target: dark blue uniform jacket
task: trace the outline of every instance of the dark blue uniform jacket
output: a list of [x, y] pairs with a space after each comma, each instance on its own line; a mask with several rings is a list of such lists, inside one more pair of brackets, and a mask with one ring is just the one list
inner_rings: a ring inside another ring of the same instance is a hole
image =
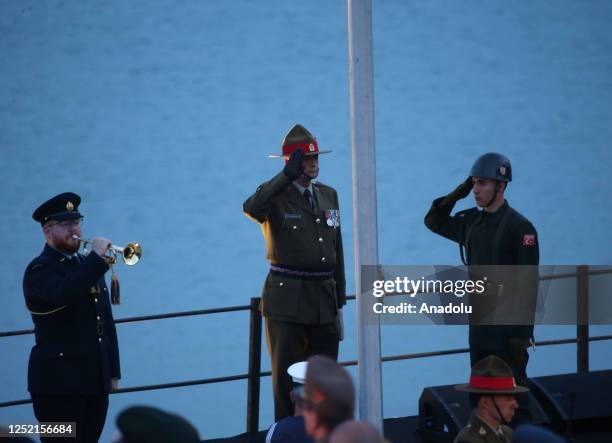
[[110, 304], [108, 291], [103, 275], [108, 269], [106, 262], [95, 253], [70, 259], [47, 244], [42, 253], [29, 264], [25, 272], [23, 286], [26, 305], [32, 314], [35, 330], [35, 344], [30, 355], [28, 374], [28, 390], [34, 394], [54, 394], [67, 395], [102, 394], [110, 392], [110, 378], [120, 378], [120, 369], [117, 337]]

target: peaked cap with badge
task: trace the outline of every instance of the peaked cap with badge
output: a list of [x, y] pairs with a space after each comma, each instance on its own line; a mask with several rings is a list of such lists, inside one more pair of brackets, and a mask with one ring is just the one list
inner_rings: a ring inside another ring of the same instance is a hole
[[324, 150], [320, 151], [318, 145], [316, 138], [304, 127], [299, 124], [292, 127], [285, 137], [282, 142], [282, 154], [270, 154], [268, 158], [281, 158], [288, 159], [295, 150], [300, 149], [304, 150], [304, 155], [308, 156], [331, 153], [331, 150]]
[[49, 221], [57, 221], [72, 220], [82, 218], [82, 216], [78, 210], [78, 207], [81, 201], [81, 197], [75, 193], [69, 192], [65, 192], [55, 196], [43, 203], [32, 213], [32, 218], [43, 225]]
[[494, 355], [489, 355], [474, 364], [471, 371], [470, 382], [466, 384], [462, 384], [455, 386], [456, 389], [465, 392], [486, 395], [512, 395], [526, 392], [530, 389], [526, 387], [517, 385], [513, 375], [512, 370], [508, 364], [500, 358]]

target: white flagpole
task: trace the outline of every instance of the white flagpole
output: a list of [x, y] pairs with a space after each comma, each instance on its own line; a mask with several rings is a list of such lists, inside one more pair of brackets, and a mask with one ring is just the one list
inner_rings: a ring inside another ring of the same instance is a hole
[[353, 201], [356, 291], [357, 297], [357, 339], [359, 418], [373, 424], [382, 431], [382, 394], [380, 332], [380, 324], [378, 316], [369, 308], [371, 304], [364, 299], [369, 295], [361, 287], [363, 265], [378, 265], [377, 223], [376, 180], [374, 131], [373, 57], [372, 44], [372, 7], [371, 0], [348, 0], [349, 66], [351, 125], [353, 194]]

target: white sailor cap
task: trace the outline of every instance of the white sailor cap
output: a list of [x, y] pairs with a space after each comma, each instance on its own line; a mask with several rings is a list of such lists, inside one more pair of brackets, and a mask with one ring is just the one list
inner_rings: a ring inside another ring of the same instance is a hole
[[302, 362], [297, 362], [293, 364], [287, 369], [287, 373], [292, 377], [293, 383], [304, 385], [305, 381], [308, 362], [306, 361], [300, 361]]

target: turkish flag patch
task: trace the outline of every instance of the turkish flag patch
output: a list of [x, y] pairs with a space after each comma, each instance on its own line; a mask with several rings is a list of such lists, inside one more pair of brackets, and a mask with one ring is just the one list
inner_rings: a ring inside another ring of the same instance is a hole
[[523, 246], [534, 246], [535, 244], [535, 234], [526, 234], [523, 236], [523, 240], [522, 242]]

